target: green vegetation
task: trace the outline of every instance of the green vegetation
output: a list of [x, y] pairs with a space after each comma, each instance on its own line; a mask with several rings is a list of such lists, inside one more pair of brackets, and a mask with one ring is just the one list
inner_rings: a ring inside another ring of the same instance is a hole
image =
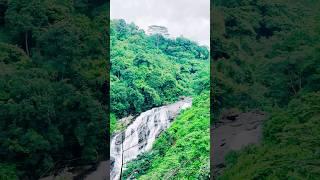
[[115, 131], [117, 127], [117, 123], [116, 116], [114, 114], [110, 114], [110, 134], [111, 134]]
[[56, 1], [52, 0], [0, 0], [0, 143], [0, 179], [35, 179], [55, 172], [66, 166], [75, 166], [81, 164], [95, 163], [105, 156], [108, 148], [103, 141], [103, 131], [106, 126], [106, 107], [105, 86], [106, 82], [105, 78], [108, 52], [107, 48], [108, 5], [99, 0], [91, 1], [77, 0], [73, 1], [63, 0]]
[[320, 92], [309, 93], [291, 101], [287, 108], [274, 111], [270, 119], [266, 122], [264, 132], [264, 143], [261, 147], [251, 146], [240, 152], [230, 154], [228, 158], [229, 164], [229, 168], [220, 178], [221, 180], [226, 179], [290, 179], [318, 179], [320, 176], [319, 165], [320, 153], [319, 155], [320, 121], [319, 113], [320, 111]]
[[320, 132], [319, 117], [320, 103], [319, 99], [320, 81], [319, 27], [319, 3], [315, 1], [259, 0], [235, 0], [233, 1], [214, 1], [214, 7], [211, 13], [215, 17], [213, 21], [212, 42], [212, 56], [214, 63], [214, 77], [213, 82], [215, 119], [219, 118], [219, 114], [225, 109], [236, 108], [243, 110], [254, 108], [259, 108], [268, 112], [272, 116], [264, 123], [262, 146], [251, 146], [239, 152], [231, 153], [227, 158], [227, 167], [219, 179], [316, 179], [320, 178], [319, 169], [319, 150], [320, 146], [318, 142]]
[[209, 95], [208, 91], [210, 86], [209, 82], [209, 52], [207, 47], [203, 47], [185, 38], [181, 37], [174, 39], [169, 39], [159, 35], [148, 36], [134, 24], [128, 24], [123, 20], [112, 20], [111, 26], [111, 111], [119, 118], [132, 114], [134, 115], [157, 106], [164, 105], [178, 100], [180, 96], [194, 96], [194, 102], [193, 107], [183, 112], [174, 122], [170, 128], [161, 135], [154, 145], [152, 151], [142, 154], [138, 158], [127, 165], [128, 169], [122, 175], [125, 180], [131, 175], [139, 179], [158, 179], [163, 176], [170, 176], [171, 179], [179, 179], [187, 177], [194, 179], [209, 179], [209, 153], [210, 149], [209, 132], [209, 119], [210, 115], [209, 106]]
[[210, 111], [209, 92], [205, 92], [193, 99], [193, 105], [191, 108], [184, 111], [179, 116], [174, 122], [170, 128], [161, 135], [154, 145], [152, 151], [143, 154], [127, 166], [127, 170], [123, 173], [123, 177], [125, 178], [131, 175], [138, 179], [155, 180], [161, 177], [172, 179], [184, 179], [188, 176], [188, 179], [210, 179], [210, 133]]
[[136, 114], [152, 108], [178, 100], [179, 96], [194, 95], [209, 87], [209, 52], [207, 48], [199, 46], [195, 43], [182, 37], [178, 38], [174, 40], [165, 38], [160, 35], [148, 36], [140, 29], [133, 24], [128, 24], [123, 20], [111, 20], [110, 38], [111, 44], [111, 69], [110, 73], [111, 87], [110, 93], [111, 103], [111, 110], [118, 118], [126, 116], [130, 114]]

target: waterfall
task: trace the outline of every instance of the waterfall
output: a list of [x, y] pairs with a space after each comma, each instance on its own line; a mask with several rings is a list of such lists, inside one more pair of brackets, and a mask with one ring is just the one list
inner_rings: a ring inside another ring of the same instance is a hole
[[124, 131], [115, 135], [111, 140], [110, 154], [111, 158], [111, 175], [110, 173], [111, 180], [116, 180], [120, 179], [121, 170], [125, 169], [125, 164], [134, 159], [140, 154], [147, 151], [151, 150], [153, 144], [162, 131], [166, 130], [171, 124], [175, 117], [179, 114], [181, 110], [191, 107], [192, 103], [192, 99], [190, 97], [186, 97], [181, 100], [175, 103], [165, 106], [154, 108], [145, 112], [141, 113]]

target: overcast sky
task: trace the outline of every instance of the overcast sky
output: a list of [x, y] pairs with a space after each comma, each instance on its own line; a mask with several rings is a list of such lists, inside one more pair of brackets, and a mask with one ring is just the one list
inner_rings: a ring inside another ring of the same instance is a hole
[[192, 40], [197, 42], [201, 45], [210, 45], [210, 0], [111, 0], [111, 19], [124, 19], [128, 23], [132, 22], [141, 28], [147, 31], [149, 25], [159, 25], [167, 27], [171, 37], [177, 37], [181, 35]]

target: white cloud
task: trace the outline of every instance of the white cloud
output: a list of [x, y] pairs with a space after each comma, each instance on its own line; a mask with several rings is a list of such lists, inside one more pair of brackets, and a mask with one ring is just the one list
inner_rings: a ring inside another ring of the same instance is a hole
[[181, 35], [192, 40], [197, 42], [201, 45], [210, 45], [210, 0], [111, 0], [111, 19], [125, 19], [129, 23], [133, 22], [138, 26], [146, 31], [149, 25], [161, 25], [167, 27], [171, 37], [177, 37]]

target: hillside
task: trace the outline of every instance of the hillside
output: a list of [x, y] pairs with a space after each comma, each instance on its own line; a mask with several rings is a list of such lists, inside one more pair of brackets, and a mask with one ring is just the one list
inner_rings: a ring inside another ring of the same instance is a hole
[[[172, 39], [157, 35], [148, 36], [143, 31], [133, 24], [128, 24], [123, 20], [111, 20], [111, 109], [113, 118], [121, 118], [131, 114], [135, 115], [155, 107], [171, 103], [177, 101], [180, 96], [191, 96], [195, 99], [192, 107], [181, 114], [173, 123], [171, 127], [162, 133], [153, 146], [152, 150], [141, 155], [137, 159], [126, 165], [127, 169], [122, 175], [125, 180], [128, 176], [144, 179], [157, 179], [161, 176], [170, 176], [174, 179], [191, 176], [195, 179], [202, 177], [208, 179], [209, 175], [209, 151], [210, 147], [209, 142], [209, 95], [208, 91], [210, 86], [209, 81], [210, 77], [209, 72], [209, 51], [207, 47], [201, 46], [194, 42], [182, 37]], [[116, 120], [112, 125], [117, 129]]]
[[128, 164], [127, 168], [123, 174], [123, 178], [125, 179], [129, 177], [133, 178], [151, 180], [159, 179], [159, 177], [163, 177], [171, 179], [183, 179], [187, 177], [190, 179], [210, 179], [210, 127], [209, 123], [210, 119], [209, 95], [208, 91], [196, 97], [191, 108], [184, 111], [175, 120], [170, 128], [164, 132], [162, 134], [156, 141], [152, 150], [141, 155], [135, 160]]
[[317, 137], [320, 133], [317, 117], [319, 112], [319, 101], [317, 101], [319, 94], [320, 71], [319, 46], [319, 15], [318, 11], [319, 3], [315, 1], [294, 1], [278, 0], [266, 1], [236, 0], [234, 1], [213, 1], [214, 7], [211, 13], [216, 17], [213, 21], [212, 40], [212, 50], [214, 65], [214, 73], [213, 85], [215, 121], [230, 109], [237, 109], [244, 112], [254, 109], [259, 109], [268, 113], [269, 117], [263, 124], [263, 135], [261, 145], [253, 145], [239, 152], [231, 153], [227, 158], [227, 167], [217, 179], [286, 179], [290, 178], [303, 179], [319, 179], [318, 148]]
[[169, 39], [158, 35], [148, 36], [143, 31], [133, 24], [128, 24], [123, 20], [113, 20], [111, 23], [111, 53], [110, 57], [111, 63], [110, 77], [111, 83], [111, 111], [119, 118], [127, 116], [130, 114], [136, 114], [154, 107], [178, 100], [180, 96], [184, 96], [196, 94], [209, 87], [209, 82], [205, 80], [209, 79], [209, 72], [206, 68], [209, 64], [209, 52], [206, 47], [202, 47], [191, 41], [182, 37], [174, 39]]
[[0, 0], [0, 162], [0, 179], [8, 180], [23, 179], [36, 179], [58, 172], [65, 167], [71, 167], [86, 164], [94, 164], [105, 158], [108, 147], [104, 140], [103, 133], [107, 119], [107, 97], [105, 97], [106, 69], [108, 53], [107, 49], [108, 5], [100, 1], [74, 1], [62, 0], [58, 1], [52, 0]]

